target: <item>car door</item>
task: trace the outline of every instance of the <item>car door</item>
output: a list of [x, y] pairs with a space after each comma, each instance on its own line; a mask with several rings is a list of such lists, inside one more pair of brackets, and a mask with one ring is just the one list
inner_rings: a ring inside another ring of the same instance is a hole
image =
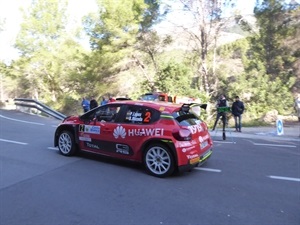
[[123, 158], [130, 157], [131, 159], [139, 161], [141, 157], [141, 152], [140, 154], [141, 147], [149, 138], [162, 136], [164, 131], [163, 128], [159, 128], [155, 127], [155, 123], [159, 118], [160, 113], [157, 111], [149, 107], [140, 105], [127, 105], [122, 115], [122, 119], [119, 124], [118, 122], [114, 128], [113, 135], [115, 143], [116, 153], [123, 155]]
[[84, 124], [79, 125], [79, 144], [81, 149], [85, 151], [93, 152], [106, 155], [114, 155], [115, 151], [115, 146], [113, 136], [113, 131], [116, 126], [121, 110], [123, 104], [108, 104], [103, 106], [96, 108], [90, 116], [89, 122]]

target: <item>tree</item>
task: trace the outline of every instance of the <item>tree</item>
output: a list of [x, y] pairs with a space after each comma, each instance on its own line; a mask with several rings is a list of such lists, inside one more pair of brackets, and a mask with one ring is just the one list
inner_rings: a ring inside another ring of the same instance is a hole
[[38, 1], [33, 1], [26, 14], [24, 10], [24, 21], [21, 25], [21, 29], [16, 40], [15, 46], [21, 54], [21, 59], [19, 60], [22, 64], [22, 71], [20, 71], [24, 80], [28, 80], [29, 84], [29, 96], [39, 99], [41, 93], [43, 98], [50, 94], [50, 95], [55, 102], [57, 93], [60, 89], [58, 81], [59, 82], [60, 71], [58, 66], [55, 62], [58, 54], [61, 50], [59, 49], [65, 30], [66, 18], [65, 14], [67, 5], [66, 1], [52, 0], [45, 1], [43, 0], [36, 0]]
[[16, 40], [15, 47], [19, 50], [21, 57], [12, 64], [9, 74], [19, 80], [18, 87], [22, 92], [18, 91], [19, 97], [28, 97], [33, 98], [47, 102], [56, 102], [60, 99], [67, 93], [74, 96], [75, 85], [70, 88], [69, 84], [70, 80], [75, 81], [72, 77], [78, 74], [82, 74], [82, 60], [85, 55], [83, 49], [76, 41], [74, 32], [65, 27], [68, 23], [66, 15], [67, 1], [51, 0], [38, 0], [33, 1], [27, 12], [24, 10], [24, 21], [21, 25], [21, 29]]
[[175, 61], [171, 61], [164, 64], [160, 70], [155, 80], [155, 87], [157, 87], [160, 91], [174, 95], [185, 95], [192, 96], [193, 89], [192, 91], [190, 87], [190, 86], [192, 74], [191, 71], [185, 64], [176, 62]]
[[[155, 0], [145, 0], [145, 2], [148, 6], [145, 11], [141, 25], [140, 31], [138, 37], [138, 41], [135, 47], [139, 52], [147, 54], [143, 57], [137, 52], [134, 52], [133, 56], [132, 56], [137, 66], [139, 67], [146, 79], [145, 85], [148, 91], [153, 91], [160, 88], [155, 86], [156, 83], [155, 78], [159, 77], [160, 70], [160, 66], [157, 58], [160, 53], [162, 53], [164, 48], [172, 42], [172, 39], [170, 35], [166, 35], [165, 37], [161, 37], [153, 27], [156, 24], [162, 21], [162, 20], [167, 14], [170, 8], [166, 5], [163, 6], [162, 4]], [[151, 64], [148, 63], [148, 67], [153, 66], [153, 73], [149, 68], [146, 72], [145, 64], [143, 59], [144, 57], [147, 62], [151, 61]], [[149, 58], [150, 60], [146, 60]]]
[[208, 54], [210, 49], [214, 49], [216, 48], [221, 29], [226, 23], [227, 19], [223, 17], [224, 10], [234, 6], [233, 1], [231, 0], [220, 1], [218, 0], [181, 0], [184, 7], [193, 17], [193, 23], [191, 26], [195, 28], [193, 31], [193, 29], [183, 28], [189, 35], [192, 42], [191, 47], [195, 54], [195, 60], [197, 69], [196, 74], [197, 87], [199, 90], [204, 92], [208, 95], [215, 90], [216, 76], [215, 78], [214, 70], [210, 70], [208, 66], [209, 64]]
[[270, 75], [272, 79], [276, 79], [279, 75], [285, 81], [289, 79], [291, 72], [291, 66], [296, 59], [293, 55], [294, 50], [295, 52], [294, 46], [290, 46], [288, 41], [289, 37], [294, 37], [296, 33], [296, 29], [300, 25], [294, 12], [299, 11], [299, 4], [292, 2], [288, 4], [280, 0], [264, 0], [261, 4], [257, 4], [254, 11], [259, 28], [259, 32], [251, 38], [252, 48], [252, 56], [255, 61], [263, 63], [266, 73]]
[[160, 13], [160, 4], [155, 0], [117, 0], [114, 5], [108, 0], [98, 1], [100, 11], [97, 15], [90, 15], [86, 17], [84, 22], [87, 33], [90, 37], [90, 42], [93, 52], [90, 61], [90, 73], [95, 74], [96, 79], [107, 82], [112, 82], [106, 78], [115, 76], [123, 71], [137, 66], [145, 77], [153, 89], [153, 76], [145, 66], [144, 59], [140, 52], [142, 51], [149, 55], [157, 72], [158, 66], [155, 57], [155, 51], [160, 45], [161, 41], [157, 34], [151, 28], [154, 24], [158, 22], [165, 13]]
[[99, 81], [116, 74], [123, 68], [120, 64], [122, 60], [130, 55], [136, 42], [136, 38], [139, 31], [139, 26], [143, 18], [143, 14], [146, 6], [143, 0], [116, 0], [113, 5], [110, 0], [98, 0], [98, 6], [99, 10], [98, 14], [90, 14], [84, 18], [84, 27], [90, 39], [90, 44], [93, 51], [89, 60], [89, 64], [88, 72], [93, 75]]

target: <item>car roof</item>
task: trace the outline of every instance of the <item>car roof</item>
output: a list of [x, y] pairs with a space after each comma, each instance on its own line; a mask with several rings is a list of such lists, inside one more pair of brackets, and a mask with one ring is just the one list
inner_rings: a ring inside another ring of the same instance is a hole
[[121, 101], [117, 101], [109, 103], [107, 104], [117, 104], [121, 103], [123, 104], [138, 105], [143, 106], [150, 107], [159, 111], [162, 111], [170, 113], [177, 111], [181, 108], [182, 104], [177, 104], [168, 102], [158, 101], [150, 101], [132, 100], [123, 100]]

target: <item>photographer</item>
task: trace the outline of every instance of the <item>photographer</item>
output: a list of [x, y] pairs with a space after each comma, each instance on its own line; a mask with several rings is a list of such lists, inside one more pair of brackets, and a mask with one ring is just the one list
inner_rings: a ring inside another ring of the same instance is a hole
[[225, 131], [226, 121], [226, 110], [222, 110], [223, 107], [229, 107], [228, 102], [225, 96], [226, 95], [221, 95], [218, 101], [217, 102], [216, 106], [217, 110], [217, 115], [216, 120], [213, 127], [212, 131], [214, 131], [219, 119], [221, 118], [219, 117], [223, 117], [220, 119], [222, 119], [223, 125], [223, 131]]

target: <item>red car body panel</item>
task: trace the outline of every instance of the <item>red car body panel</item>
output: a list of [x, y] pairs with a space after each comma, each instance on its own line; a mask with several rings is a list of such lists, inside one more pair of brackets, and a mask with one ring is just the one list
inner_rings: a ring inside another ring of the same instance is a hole
[[[168, 146], [172, 151], [174, 155], [177, 168], [184, 167], [190, 168], [205, 161], [211, 155], [213, 143], [205, 123], [199, 119], [192, 119], [197, 122], [192, 125], [182, 125], [174, 118], [174, 114], [181, 110], [182, 105], [169, 103], [159, 102], [129, 101], [119, 101], [106, 104], [111, 107], [115, 106], [120, 108], [118, 121], [98, 121], [92, 112], [97, 111], [101, 106], [88, 112], [81, 117], [73, 116], [66, 118], [58, 127], [55, 134], [55, 146], [58, 146], [58, 137], [60, 132], [65, 129], [71, 129], [74, 133], [75, 141], [78, 145], [80, 150], [108, 156], [120, 159], [143, 162], [143, 151], [148, 144], [154, 142], [160, 142]], [[128, 116], [127, 107], [143, 107], [151, 110], [147, 113], [132, 113]], [[191, 133], [191, 140], [178, 140], [174, 134], [178, 131]], [[145, 123], [153, 114], [157, 115], [157, 119], [149, 123]], [[125, 117], [131, 120], [126, 122]], [[151, 116], [148, 118], [149, 113]]]

